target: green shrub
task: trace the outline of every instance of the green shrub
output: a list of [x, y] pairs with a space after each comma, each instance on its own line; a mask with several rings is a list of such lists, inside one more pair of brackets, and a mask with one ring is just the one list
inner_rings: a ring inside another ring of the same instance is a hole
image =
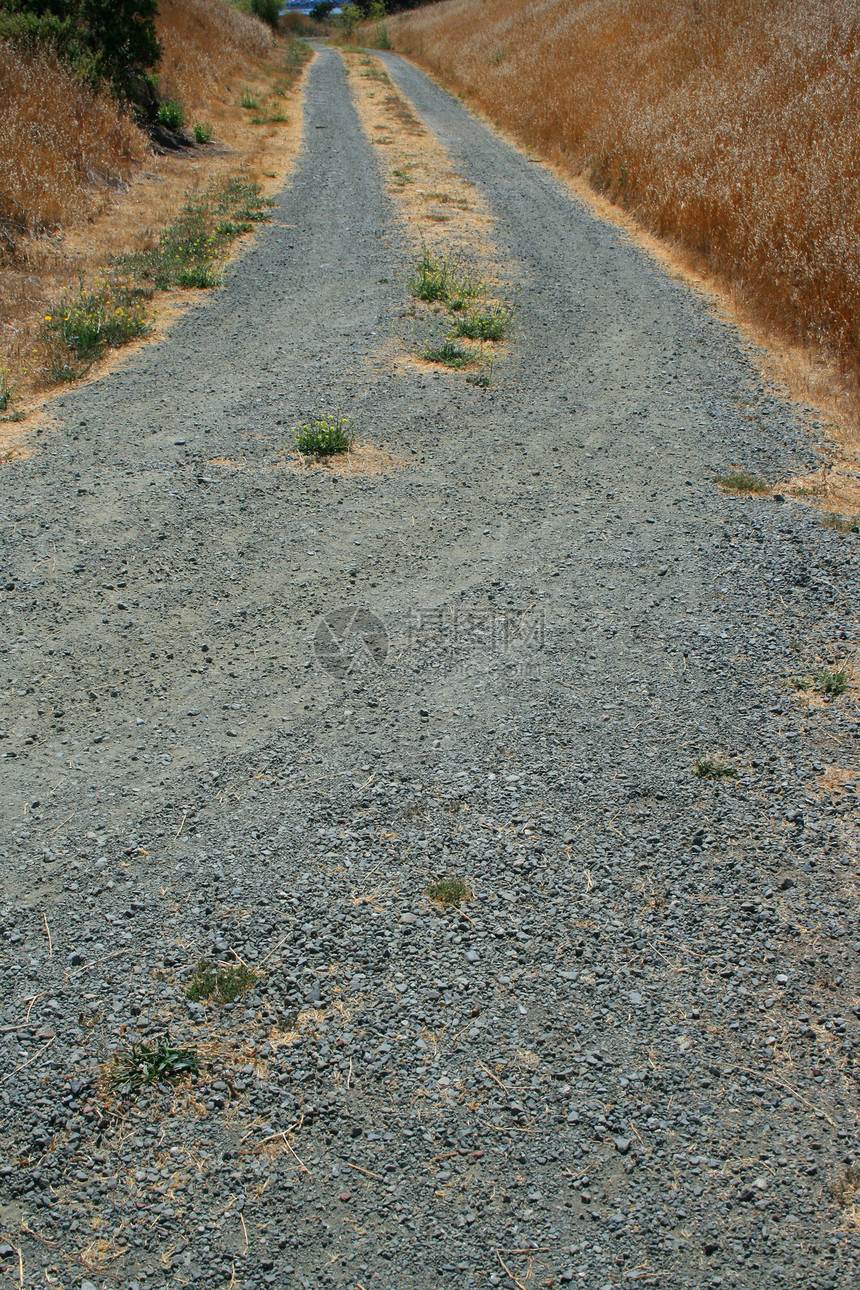
[[293, 432], [297, 450], [304, 456], [332, 456], [348, 452], [355, 438], [354, 426], [339, 412], [335, 414], [326, 414], [302, 425]]
[[243, 108], [251, 110], [259, 110], [260, 106], [259, 102], [256, 97], [253, 96], [250, 91], [246, 89], [242, 94], [240, 101], [240, 104]]
[[278, 28], [281, 8], [280, 0], [239, 0], [239, 7], [245, 12], [258, 18], [269, 25], [274, 29]]
[[179, 131], [184, 126], [185, 120], [184, 110], [178, 102], [171, 100], [166, 100], [158, 108], [158, 122], [166, 128], [172, 131]]
[[213, 134], [213, 127], [209, 123], [195, 122], [192, 128], [195, 140], [198, 145], [204, 145], [211, 142]]
[[73, 64], [82, 76], [92, 82], [109, 81], [118, 93], [134, 98], [137, 87], [146, 70], [157, 65], [162, 52], [154, 29], [159, 0], [3, 0], [0, 4], [0, 37], [50, 45]]

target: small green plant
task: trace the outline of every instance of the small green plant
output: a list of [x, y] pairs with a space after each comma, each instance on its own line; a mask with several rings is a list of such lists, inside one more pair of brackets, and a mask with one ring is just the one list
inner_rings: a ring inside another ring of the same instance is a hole
[[510, 312], [504, 308], [491, 306], [485, 309], [473, 309], [458, 316], [455, 322], [455, 335], [475, 340], [497, 342], [503, 339], [510, 322]]
[[199, 960], [186, 994], [193, 1001], [207, 1000], [223, 1004], [233, 1002], [254, 985], [257, 979], [256, 972], [244, 964], [234, 964], [223, 967], [213, 966], [204, 958]]
[[698, 778], [719, 780], [725, 778], [737, 779], [738, 775], [737, 769], [733, 766], [717, 759], [705, 756], [698, 756], [692, 773]]
[[182, 106], [174, 100], [166, 100], [158, 108], [158, 120], [161, 125], [174, 132], [181, 130], [185, 122], [185, 115]]
[[130, 1050], [115, 1056], [114, 1065], [108, 1076], [110, 1086], [114, 1091], [128, 1094], [138, 1091], [148, 1083], [173, 1083], [198, 1073], [199, 1063], [195, 1051], [189, 1048], [177, 1048], [170, 1043], [169, 1036], [165, 1034], [150, 1043], [143, 1042], [132, 1046]]
[[211, 124], [202, 122], [195, 122], [192, 127], [195, 140], [198, 145], [204, 145], [211, 142], [213, 135], [213, 128]]
[[0, 412], [6, 411], [12, 396], [12, 392], [6, 372], [0, 372]]
[[470, 896], [470, 890], [467, 885], [462, 879], [455, 877], [449, 877], [431, 881], [425, 889], [425, 896], [433, 902], [444, 905], [458, 906]]
[[258, 111], [260, 107], [259, 101], [252, 95], [250, 91], [246, 89], [242, 94], [240, 101], [241, 106], [246, 109]]
[[481, 388], [487, 388], [490, 384], [490, 375], [486, 372], [480, 372], [478, 373], [469, 374], [465, 377], [467, 382]]
[[411, 285], [411, 292], [416, 298], [429, 303], [442, 302], [454, 311], [464, 308], [468, 301], [481, 294], [482, 285], [469, 270], [458, 264], [449, 257], [438, 257], [425, 250], [418, 262]]
[[759, 477], [747, 472], [732, 472], [726, 475], [717, 477], [716, 483], [726, 491], [742, 493], [762, 494], [770, 491], [768, 484]]
[[354, 441], [355, 436], [353, 424], [339, 412], [332, 414], [326, 414], [302, 425], [293, 432], [297, 450], [303, 455], [317, 457], [338, 455], [348, 452]]
[[844, 669], [831, 670], [826, 668], [820, 668], [815, 671], [812, 676], [815, 691], [820, 694], [831, 697], [835, 697], [844, 693], [848, 685], [847, 675]]
[[424, 349], [422, 356], [426, 361], [440, 364], [458, 370], [462, 369], [475, 359], [474, 351], [467, 347], [459, 345], [451, 338], [447, 338], [439, 345], [429, 345]]
[[394, 169], [392, 172], [396, 184], [401, 187], [412, 181], [409, 164], [406, 163], [402, 166]]
[[856, 518], [847, 518], [834, 513], [824, 516], [823, 523], [828, 527], [843, 533], [860, 533], [860, 524]]

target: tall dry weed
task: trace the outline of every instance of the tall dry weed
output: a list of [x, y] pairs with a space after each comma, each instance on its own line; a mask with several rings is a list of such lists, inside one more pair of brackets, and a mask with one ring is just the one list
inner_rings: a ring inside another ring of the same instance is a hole
[[94, 92], [82, 84], [79, 78], [49, 53], [25, 53], [8, 42], [0, 40], [0, 254], [13, 252], [22, 234], [50, 230], [82, 219], [92, 210], [94, 193], [126, 180], [147, 153], [146, 143], [129, 116], [107, 92]]
[[272, 54], [273, 34], [261, 21], [242, 12], [227, 0], [160, 0], [157, 29], [164, 51], [158, 71], [160, 85], [165, 92], [183, 103], [187, 120], [206, 112], [214, 98], [221, 98], [225, 91], [225, 83], [250, 61], [260, 61]]
[[446, 82], [530, 146], [583, 174], [650, 228], [703, 258], [716, 273], [739, 286], [762, 320], [800, 343], [821, 345], [857, 378], [860, 370], [860, 9], [853, 0], [502, 0], [447, 0], [387, 21], [391, 43]]

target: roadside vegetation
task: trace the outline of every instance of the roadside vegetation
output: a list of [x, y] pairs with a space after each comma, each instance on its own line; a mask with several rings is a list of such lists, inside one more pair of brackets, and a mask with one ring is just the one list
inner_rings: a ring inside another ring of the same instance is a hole
[[[0, 151], [5, 165], [0, 194], [0, 421], [20, 421], [35, 397], [58, 381], [77, 379], [107, 350], [145, 335], [151, 324], [153, 291], [215, 285], [228, 244], [266, 217], [265, 192], [283, 174], [298, 146], [297, 129], [290, 129], [289, 98], [311, 50], [288, 34], [275, 38], [276, 6], [213, 0], [133, 0], [113, 7], [98, 0], [0, 0]], [[244, 92], [255, 98], [253, 114], [239, 105]]]
[[[779, 338], [812, 348], [849, 390], [860, 391], [860, 245], [856, 223], [860, 194], [860, 9], [850, 0], [776, 0], [764, 6], [754, 0], [645, 0], [632, 6], [625, 0], [499, 0], [476, 7], [475, 0], [446, 0], [387, 20], [386, 39], [544, 156], [577, 174], [729, 286], [746, 311]], [[373, 41], [373, 26], [365, 25], [355, 38]]]

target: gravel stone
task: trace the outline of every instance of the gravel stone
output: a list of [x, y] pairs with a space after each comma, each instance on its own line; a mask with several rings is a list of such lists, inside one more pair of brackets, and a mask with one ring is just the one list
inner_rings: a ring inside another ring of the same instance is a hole
[[[571, 1279], [582, 1285], [845, 1287], [856, 1280], [858, 1229], [848, 1219], [858, 1153], [857, 709], [853, 694], [815, 703], [789, 683], [799, 673], [850, 660], [858, 644], [857, 545], [798, 504], [721, 495], [713, 476], [737, 465], [779, 482], [814, 463], [821, 434], [766, 387], [733, 333], [698, 300], [406, 62], [385, 54], [392, 75], [492, 207], [501, 262], [516, 293], [516, 335], [483, 390], [454, 372], [427, 376], [398, 357], [412, 261], [350, 101], [338, 53], [321, 49], [308, 75], [304, 153], [273, 214], [212, 299], [103, 380], [62, 394], [30, 457], [1, 471], [2, 543], [2, 1045], [0, 1204], [11, 1243], [0, 1245], [3, 1282], [41, 1285], [81, 1286], [81, 1272], [124, 1286], [464, 1287]], [[337, 407], [407, 464], [386, 476], [342, 477], [283, 466], [292, 424]], [[370, 610], [388, 635], [388, 653], [334, 674], [315, 659], [314, 638], [323, 614], [352, 605]], [[165, 1033], [201, 1061], [189, 1084], [152, 1083], [133, 1096], [111, 1087], [114, 1055]], [[228, 1004], [186, 997], [200, 958], [254, 967], [251, 988]], [[475, 893], [459, 910], [429, 905], [428, 882], [455, 874]], [[738, 779], [700, 780], [691, 773], [700, 754], [729, 759]]]

